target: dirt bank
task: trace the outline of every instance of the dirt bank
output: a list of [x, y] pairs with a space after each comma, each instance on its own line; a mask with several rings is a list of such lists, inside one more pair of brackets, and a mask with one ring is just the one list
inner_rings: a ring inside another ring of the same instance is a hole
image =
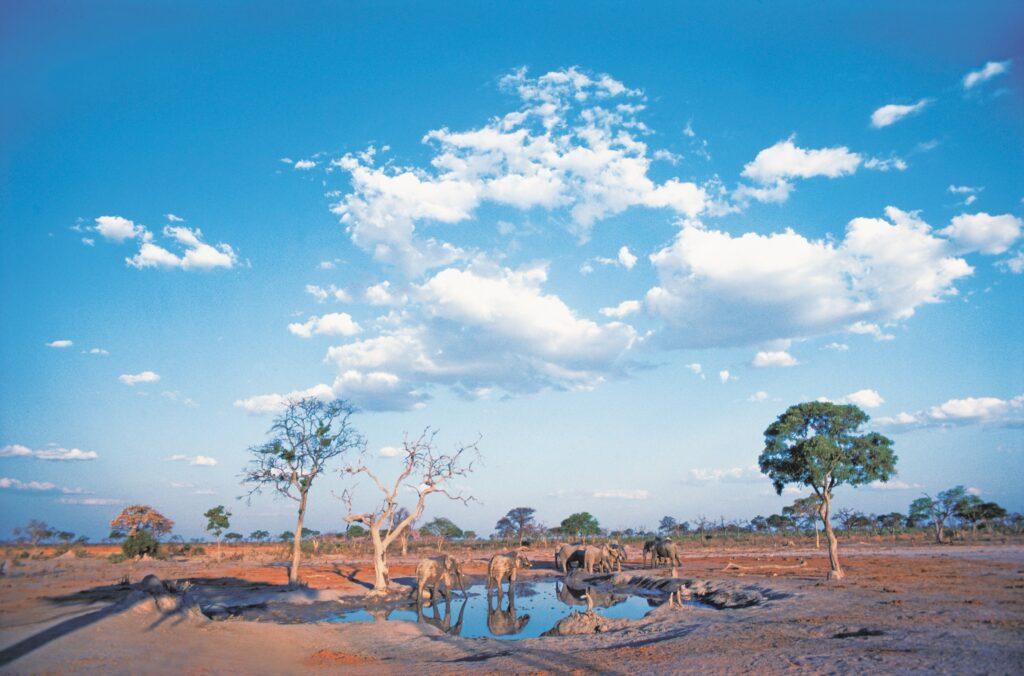
[[[285, 624], [236, 620], [210, 621], [203, 613], [173, 612], [176, 601], [161, 604], [140, 593], [125, 601], [148, 572], [208, 604], [246, 594], [251, 602], [357, 602], [368, 588], [371, 571], [368, 562], [320, 561], [306, 569], [307, 590], [287, 590], [285, 568], [271, 563], [195, 560], [113, 564], [94, 558], [30, 561], [0, 580], [0, 672], [20, 673], [105, 671], [109, 673], [194, 672], [286, 673], [326, 669], [358, 672], [487, 671], [563, 671], [590, 669], [619, 673], [663, 673], [667, 671], [767, 671], [926, 670], [1011, 673], [1024, 671], [1024, 548], [1018, 546], [897, 548], [849, 547], [844, 560], [849, 578], [839, 583], [824, 582], [825, 560], [814, 550], [706, 550], [687, 553], [678, 575], [729, 587], [752, 585], [770, 591], [774, 600], [740, 609], [657, 606], [646, 618], [595, 634], [507, 641], [450, 637], [431, 626], [405, 622], [334, 624]], [[392, 561], [392, 576], [398, 583], [411, 581], [414, 559]], [[552, 576], [549, 550], [532, 554], [539, 563], [527, 576]], [[482, 576], [487, 556], [479, 553], [466, 566], [471, 576]], [[634, 551], [622, 579], [643, 576]], [[132, 587], [119, 584], [126, 574]]]

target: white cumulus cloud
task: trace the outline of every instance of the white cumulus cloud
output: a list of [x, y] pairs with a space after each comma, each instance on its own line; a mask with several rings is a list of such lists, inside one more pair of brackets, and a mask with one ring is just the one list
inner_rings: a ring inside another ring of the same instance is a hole
[[361, 332], [361, 328], [348, 313], [330, 313], [319, 316], [311, 316], [305, 323], [289, 323], [288, 330], [293, 334], [305, 338], [309, 338], [314, 335], [343, 336], [352, 336]]
[[667, 344], [679, 347], [710, 347], [735, 345], [828, 334], [884, 322], [897, 322], [911, 317], [918, 307], [956, 293], [955, 282], [974, 271], [966, 261], [955, 257], [948, 241], [937, 236], [915, 213], [888, 207], [885, 218], [854, 218], [847, 226], [845, 238], [840, 242], [808, 239], [792, 230], [768, 234], [749, 232], [738, 236], [693, 224], [683, 225], [674, 242], [650, 257], [659, 275], [659, 285], [648, 291], [645, 304], [650, 311], [664, 319], [668, 325], [661, 338]]
[[874, 389], [862, 389], [846, 395], [842, 398], [842, 402], [856, 405], [862, 408], [876, 408], [882, 405], [885, 401], [883, 397]]
[[962, 83], [965, 90], [971, 90], [976, 86], [992, 78], [1005, 73], [1009, 70], [1011, 62], [1009, 59], [1005, 61], [997, 62], [992, 61], [988, 62], [981, 68], [977, 70], [968, 72], [964, 77]]
[[284, 410], [289, 402], [308, 397], [316, 397], [325, 401], [330, 401], [336, 398], [331, 387], [325, 384], [319, 384], [304, 390], [296, 390], [283, 394], [273, 394], [259, 395], [234, 401], [234, 406], [241, 408], [251, 415], [261, 415], [278, 413]]
[[600, 314], [607, 317], [620, 319], [636, 313], [641, 309], [641, 303], [636, 300], [626, 300], [613, 307], [605, 307], [600, 310]]
[[781, 367], [789, 367], [797, 365], [799, 363], [788, 351], [782, 350], [777, 351], [758, 351], [752, 361], [752, 365], [758, 368]]
[[897, 430], [977, 424], [988, 424], [1017, 426], [1024, 423], [1024, 394], [1007, 399], [989, 396], [983, 397], [968, 397], [960, 399], [952, 399], [924, 410], [913, 412], [902, 412], [894, 416], [876, 419], [876, 423], [882, 426]]
[[123, 374], [118, 377], [119, 381], [129, 386], [133, 386], [140, 383], [152, 383], [160, 381], [161, 377], [155, 372], [148, 370], [135, 374]]
[[953, 218], [950, 225], [939, 232], [954, 242], [961, 253], [978, 252], [991, 255], [1004, 253], [1020, 237], [1024, 221], [1010, 214], [994, 215], [983, 212], [973, 214], [961, 214]]
[[907, 117], [918, 113], [922, 110], [930, 103], [930, 99], [922, 99], [913, 104], [888, 104], [877, 109], [872, 113], [871, 120], [872, 126], [876, 128], [883, 128], [891, 125]]
[[212, 467], [218, 464], [217, 460], [211, 457], [202, 455], [196, 455], [192, 456], [181, 454], [175, 454], [165, 459], [174, 462], [186, 462], [191, 465], [198, 466]]

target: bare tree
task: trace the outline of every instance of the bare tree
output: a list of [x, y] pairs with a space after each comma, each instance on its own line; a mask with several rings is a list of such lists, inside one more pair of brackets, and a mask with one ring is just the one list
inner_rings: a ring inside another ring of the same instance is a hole
[[[382, 501], [374, 511], [361, 513], [354, 512], [352, 507], [353, 489], [346, 489], [341, 496], [347, 508], [346, 522], [361, 524], [369, 530], [372, 544], [375, 576], [373, 594], [385, 593], [390, 583], [387, 562], [387, 549], [422, 515], [427, 497], [435, 493], [466, 504], [475, 498], [451, 491], [450, 484], [452, 480], [469, 475], [478, 456], [477, 444], [461, 445], [448, 455], [437, 452], [435, 443], [436, 431], [428, 428], [413, 441], [407, 435], [403, 443], [403, 466], [393, 483], [386, 484], [365, 463], [365, 454], [355, 463], [345, 468], [343, 472], [352, 476], [364, 475], [370, 478], [382, 495]], [[405, 486], [416, 493], [416, 501], [411, 510], [404, 510], [404, 518], [399, 519], [399, 492]]]
[[292, 542], [292, 554], [288, 582], [293, 585], [298, 583], [304, 520], [309, 492], [315, 479], [323, 473], [328, 462], [350, 451], [365, 450], [365, 439], [350, 423], [356, 409], [344, 400], [325, 402], [313, 396], [289, 402], [286, 409], [274, 421], [269, 432], [271, 439], [265, 443], [248, 449], [254, 456], [249, 469], [245, 472], [243, 482], [252, 485], [249, 496], [260, 493], [267, 486], [298, 503], [298, 514]]
[[[398, 538], [401, 549], [401, 554], [404, 558], [408, 553], [408, 545], [409, 537], [413, 529], [413, 523], [410, 523], [401, 533]], [[408, 517], [410, 513], [408, 509], [404, 507], [398, 507], [392, 516], [392, 520], [388, 527], [389, 532], [393, 528], [394, 524], [402, 522]]]

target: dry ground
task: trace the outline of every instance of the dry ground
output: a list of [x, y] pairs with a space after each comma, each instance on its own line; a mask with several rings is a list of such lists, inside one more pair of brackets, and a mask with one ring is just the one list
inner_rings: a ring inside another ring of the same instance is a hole
[[[774, 599], [761, 606], [737, 610], [660, 607], [623, 630], [588, 636], [530, 639], [516, 642], [448, 637], [429, 626], [400, 622], [369, 624], [281, 624], [232, 620], [212, 622], [196, 616], [170, 615], [115, 604], [124, 592], [100, 589], [128, 576], [134, 583], [150, 572], [164, 579], [193, 579], [198, 588], [215, 589], [255, 588], [277, 594], [286, 580], [285, 568], [271, 562], [200, 559], [113, 564], [97, 558], [67, 558], [28, 562], [0, 581], [0, 673], [105, 672], [284, 673], [342, 669], [355, 672], [556, 672], [590, 670], [613, 673], [728, 672], [755, 670], [762, 672], [935, 671], [965, 673], [1024, 673], [1024, 547], [1018, 545], [895, 547], [872, 544], [844, 548], [848, 580], [826, 583], [824, 554], [810, 550], [760, 548], [689, 551], [679, 576], [757, 585], [775, 592]], [[327, 559], [310, 564], [303, 575], [310, 589], [287, 597], [292, 600], [348, 599], [365, 594], [371, 574], [369, 563]], [[538, 563], [529, 576], [552, 576], [551, 550], [538, 548], [530, 554]], [[416, 557], [391, 561], [393, 580], [411, 576]], [[483, 575], [487, 555], [478, 551], [467, 567], [472, 576]], [[639, 552], [633, 549], [629, 567], [639, 569]]]

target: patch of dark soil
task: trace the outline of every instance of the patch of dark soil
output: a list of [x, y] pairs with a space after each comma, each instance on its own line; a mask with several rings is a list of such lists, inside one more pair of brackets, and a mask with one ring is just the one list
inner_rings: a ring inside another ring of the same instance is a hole
[[831, 638], [835, 639], [858, 638], [883, 636], [886, 632], [879, 630], [862, 628], [854, 631], [841, 632], [834, 634]]

